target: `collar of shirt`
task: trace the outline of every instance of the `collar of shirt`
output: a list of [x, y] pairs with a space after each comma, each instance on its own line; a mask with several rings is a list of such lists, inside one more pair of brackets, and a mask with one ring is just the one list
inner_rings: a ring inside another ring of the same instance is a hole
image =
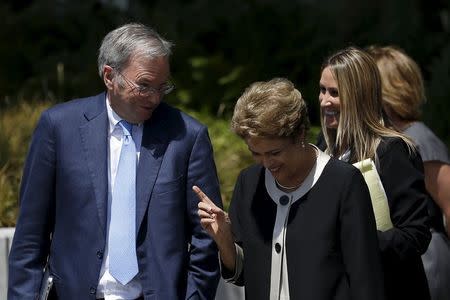
[[338, 157], [338, 159], [342, 161], [349, 162], [351, 154], [351, 150], [349, 148], [348, 150], [344, 152], [341, 156]]
[[[118, 123], [122, 120], [123, 120], [112, 108], [110, 104], [110, 102], [108, 96], [106, 96], [106, 105], [109, 123], [109, 132], [108, 130], [109, 135], [111, 135], [115, 129]], [[133, 127], [142, 127], [142, 123], [138, 123], [140, 124], [133, 124]]]
[[312, 188], [319, 178], [322, 172], [329, 160], [330, 156], [319, 150], [315, 145], [310, 144], [318, 153], [316, 162], [312, 169], [303, 182], [297, 189], [290, 192], [285, 192], [281, 190], [277, 187], [275, 179], [268, 169], [265, 169], [265, 186], [270, 196], [275, 203], [280, 207], [280, 198], [285, 195], [290, 199], [289, 205], [298, 200], [304, 195]]
[[[120, 139], [122, 135], [122, 131], [118, 131], [119, 127], [117, 127], [118, 123], [123, 120], [112, 108], [108, 96], [106, 96], [106, 105], [109, 124], [108, 129], [108, 137], [114, 136], [115, 138]], [[142, 140], [143, 130], [143, 123], [138, 124], [133, 124], [132, 136], [135, 143], [138, 157], [139, 161], [140, 153], [140, 149]]]

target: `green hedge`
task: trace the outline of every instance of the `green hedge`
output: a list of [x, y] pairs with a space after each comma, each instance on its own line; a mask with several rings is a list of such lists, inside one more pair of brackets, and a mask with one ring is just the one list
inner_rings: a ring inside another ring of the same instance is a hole
[[0, 227], [14, 226], [18, 210], [17, 206], [20, 180], [25, 157], [27, 152], [31, 135], [41, 112], [50, 105], [47, 103], [33, 104], [27, 103], [23, 103], [17, 106], [0, 111], [0, 212]]

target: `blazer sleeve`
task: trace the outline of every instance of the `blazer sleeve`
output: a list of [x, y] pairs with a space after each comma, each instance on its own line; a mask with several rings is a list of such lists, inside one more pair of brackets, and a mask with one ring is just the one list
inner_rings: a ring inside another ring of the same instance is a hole
[[20, 192], [20, 209], [12, 245], [9, 257], [9, 270], [8, 299], [36, 299], [39, 292], [40, 284], [43, 275], [43, 271], [49, 251], [51, 233], [53, 229], [55, 204], [54, 195], [55, 167], [55, 143], [53, 135], [51, 120], [48, 111], [43, 113], [33, 135], [28, 155], [25, 163]]
[[[236, 181], [229, 209], [229, 216], [231, 221], [231, 225], [236, 245], [237, 244], [241, 247], [244, 258], [241, 263], [245, 265], [245, 246], [243, 242], [244, 238], [244, 219], [249, 211], [249, 207], [257, 189], [259, 183], [262, 178], [264, 169], [260, 164], [255, 164], [241, 171]], [[245, 286], [245, 269], [243, 268], [239, 276], [234, 280], [233, 284], [240, 286]], [[222, 272], [223, 277], [230, 277], [234, 274], [226, 273]]]
[[351, 299], [381, 300], [385, 299], [383, 277], [380, 253], [379, 252], [375, 219], [371, 203], [369, 191], [361, 174], [357, 169], [354, 169], [348, 178], [345, 193], [341, 204], [340, 215], [340, 237], [342, 253], [345, 266], [350, 286], [351, 295]]
[[[232, 230], [235, 241], [236, 244], [240, 246], [243, 251], [241, 235], [241, 228], [239, 218], [239, 210], [240, 210], [238, 206], [240, 201], [243, 201], [243, 182], [242, 184], [244, 174], [242, 170], [237, 179], [230, 204], [229, 211], [229, 218], [230, 216]], [[244, 271], [242, 270], [239, 275], [232, 273], [224, 268], [222, 268], [222, 277], [227, 278], [234, 277], [232, 283], [239, 286], [244, 286]], [[245, 260], [245, 253], [241, 252], [244, 254], [242, 256]]]
[[223, 208], [222, 204], [217, 174], [213, 156], [213, 150], [206, 127], [202, 127], [197, 135], [191, 153], [187, 173], [187, 211], [190, 222], [191, 237], [190, 248], [189, 252], [190, 256], [188, 270], [188, 284], [187, 288], [186, 299], [214, 299], [216, 290], [220, 276], [219, 269], [218, 251], [215, 243], [209, 235], [202, 229], [198, 215], [198, 198], [192, 190], [194, 184], [200, 186], [205, 193], [214, 201], [217, 206]]
[[378, 232], [380, 247], [383, 257], [404, 260], [419, 256], [425, 252], [431, 239], [431, 235], [429, 229], [429, 220], [427, 209], [428, 194], [425, 187], [423, 172], [423, 165], [420, 156], [414, 153], [410, 153], [405, 142], [399, 139], [387, 143], [383, 146], [378, 146], [384, 148], [379, 154], [379, 159], [380, 177], [384, 187], [389, 203], [390, 213], [394, 228], [384, 232]]
[[232, 229], [234, 238], [236, 242], [241, 245], [241, 231], [239, 217], [239, 202], [244, 200], [240, 200], [243, 196], [243, 179], [244, 175], [243, 171], [241, 171], [236, 181], [229, 209], [229, 215], [231, 222]]

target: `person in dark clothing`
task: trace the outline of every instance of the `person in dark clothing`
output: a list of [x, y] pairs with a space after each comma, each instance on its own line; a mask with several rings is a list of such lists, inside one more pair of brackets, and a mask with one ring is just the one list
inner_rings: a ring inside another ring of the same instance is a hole
[[352, 166], [329, 156], [305, 141], [309, 123], [306, 105], [300, 93], [291, 82], [285, 79], [274, 79], [267, 82], [257, 82], [251, 85], [237, 101], [232, 120], [232, 130], [245, 141], [257, 164], [242, 171], [236, 184], [228, 215], [211, 201], [198, 187], [193, 187], [200, 199], [198, 214], [202, 225], [218, 244], [222, 266], [222, 277], [238, 285], [245, 285], [246, 299], [286, 300], [291, 299], [314, 300], [358, 300], [385, 299], [375, 222], [368, 189], [360, 172]]
[[385, 126], [382, 105], [381, 80], [375, 61], [364, 51], [352, 47], [340, 51], [327, 58], [322, 67], [319, 96], [322, 130], [325, 143], [322, 143], [322, 149], [331, 156], [353, 164], [368, 159], [373, 159], [387, 198], [392, 228], [382, 231], [378, 229], [378, 237], [384, 272], [386, 293], [389, 300], [407, 299], [428, 300], [430, 296], [421, 256], [426, 250], [430, 241], [429, 220], [427, 209], [428, 194], [425, 187], [422, 161], [411, 140], [402, 134]]
[[394, 46], [387, 46], [383, 47], [372, 46], [367, 50], [375, 60], [381, 75], [383, 102], [383, 107], [389, 119], [392, 128], [405, 134], [413, 140], [422, 158], [424, 166], [425, 185], [433, 200], [429, 202], [429, 212], [432, 219], [431, 228], [432, 238], [429, 246], [422, 258], [429, 285], [432, 300], [450, 300], [450, 174], [450, 156], [446, 145], [420, 120], [422, 106], [426, 100], [423, 79], [420, 69], [416, 62], [401, 49]]

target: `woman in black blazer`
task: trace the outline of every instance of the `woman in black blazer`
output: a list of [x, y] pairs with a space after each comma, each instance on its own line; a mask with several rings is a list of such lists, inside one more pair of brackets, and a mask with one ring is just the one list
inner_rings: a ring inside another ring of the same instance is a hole
[[321, 111], [322, 131], [326, 143], [319, 147], [331, 156], [352, 164], [369, 158], [374, 161], [386, 194], [393, 228], [378, 232], [378, 236], [387, 296], [389, 300], [410, 299], [425, 300], [430, 299], [428, 287], [420, 255], [426, 251], [431, 237], [429, 229], [427, 209], [428, 195], [425, 188], [422, 162], [411, 141], [402, 134], [384, 126], [380, 75], [375, 61], [364, 51], [354, 48], [347, 48], [327, 58], [322, 68], [319, 99]]
[[197, 187], [193, 187], [200, 199], [198, 212], [202, 225], [215, 240], [220, 250], [223, 277], [234, 284], [245, 285], [246, 299], [260, 300], [264, 299], [277, 300], [299, 299], [306, 300], [359, 300], [384, 299], [384, 290], [374, 217], [368, 190], [361, 173], [352, 166], [330, 157], [314, 146], [305, 142], [308, 125], [307, 108], [299, 91], [287, 79], [274, 79], [267, 82], [258, 82], [251, 85], [237, 101], [232, 121], [232, 130], [244, 139], [257, 164], [242, 171], [238, 178], [230, 208], [229, 216], [219, 208]]

